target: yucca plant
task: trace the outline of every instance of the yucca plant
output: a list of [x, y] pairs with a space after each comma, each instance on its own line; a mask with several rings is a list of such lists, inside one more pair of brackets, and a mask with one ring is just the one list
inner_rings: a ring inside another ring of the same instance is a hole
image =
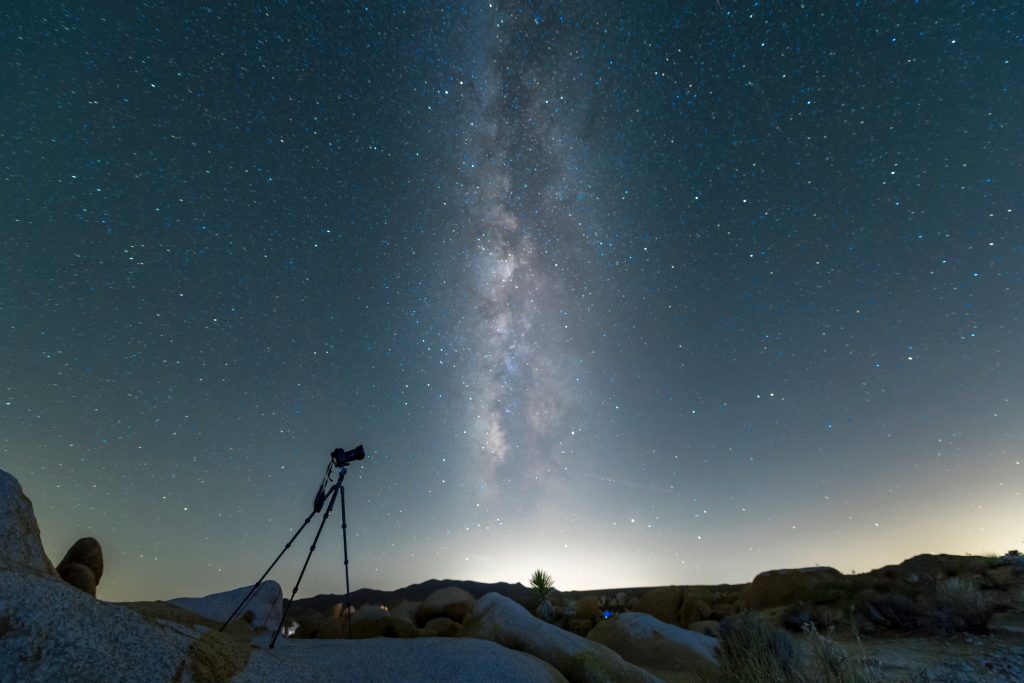
[[553, 620], [555, 615], [555, 609], [551, 599], [554, 589], [554, 582], [552, 577], [541, 569], [537, 569], [530, 578], [530, 585], [540, 601], [536, 611], [537, 615], [544, 620], [549, 622]]

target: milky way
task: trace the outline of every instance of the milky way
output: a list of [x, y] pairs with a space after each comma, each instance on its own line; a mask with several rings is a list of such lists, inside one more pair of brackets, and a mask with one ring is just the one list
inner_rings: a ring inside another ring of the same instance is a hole
[[[466, 234], [471, 243], [473, 301], [469, 316], [480, 344], [473, 358], [473, 380], [480, 394], [473, 399], [474, 424], [485, 472], [485, 486], [502, 488], [524, 478], [537, 482], [538, 489], [561, 478], [547, 476], [564, 460], [561, 442], [571, 432], [573, 366], [580, 352], [573, 348], [570, 324], [577, 325], [576, 307], [565, 276], [566, 262], [579, 257], [581, 227], [572, 214], [573, 201], [565, 198], [580, 184], [572, 167], [571, 116], [562, 113], [577, 103], [564, 101], [569, 76], [563, 62], [572, 61], [571, 47], [557, 45], [558, 31], [540, 27], [533, 14], [493, 12], [471, 42], [478, 52], [471, 59], [479, 69], [464, 119], [466, 147], [463, 168], [470, 211]], [[541, 57], [524, 60], [520, 53], [539, 53]]]

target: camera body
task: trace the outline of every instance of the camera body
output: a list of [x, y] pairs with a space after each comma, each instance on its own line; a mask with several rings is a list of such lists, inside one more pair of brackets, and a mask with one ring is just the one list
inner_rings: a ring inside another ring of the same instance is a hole
[[343, 448], [337, 448], [331, 454], [332, 461], [336, 467], [344, 467], [354, 461], [365, 459], [365, 453], [363, 445], [359, 445], [353, 449], [347, 451]]

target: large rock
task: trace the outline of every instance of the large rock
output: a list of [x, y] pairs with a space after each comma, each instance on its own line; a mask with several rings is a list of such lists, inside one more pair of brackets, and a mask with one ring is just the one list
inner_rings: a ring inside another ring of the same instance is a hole
[[355, 612], [355, 608], [351, 606], [346, 607], [345, 603], [338, 602], [332, 605], [327, 615], [334, 618], [341, 618], [349, 612]]
[[[235, 617], [245, 619], [255, 629], [275, 630], [280, 622], [282, 614], [282, 593], [280, 585], [274, 581], [265, 581]], [[202, 597], [185, 597], [172, 599], [167, 602], [217, 622], [224, 622], [235, 610], [251, 589], [251, 585], [229, 591], [212, 594]]]
[[461, 636], [493, 641], [508, 648], [526, 652], [547, 662], [557, 669], [570, 681], [582, 683], [594, 683], [606, 681], [610, 683], [657, 683], [658, 679], [645, 671], [627, 662], [611, 649], [597, 642], [583, 638], [535, 618], [523, 607], [510, 599], [495, 593], [488, 593], [476, 601], [471, 614], [463, 624]]
[[703, 634], [668, 624], [648, 614], [636, 612], [617, 615], [597, 625], [587, 636], [591, 640], [604, 644], [614, 650], [627, 661], [637, 665], [660, 670], [677, 671], [689, 671], [712, 664], [716, 664], [715, 650], [719, 640]]
[[354, 683], [402, 681], [428, 682], [455, 681], [462, 683], [565, 683], [566, 679], [548, 664], [528, 654], [511, 650], [489, 642], [472, 639], [421, 638], [417, 639], [388, 639], [325, 641], [309, 640], [285, 641], [279, 640], [274, 650], [252, 650], [247, 669], [231, 680], [235, 683], [263, 683], [267, 681], [329, 681], [340, 683]]
[[416, 620], [416, 616], [421, 602], [415, 601], [403, 601], [390, 609], [390, 613], [394, 618], [406, 621], [415, 624]]
[[[377, 606], [364, 606], [353, 614], [351, 620], [351, 633], [348, 615], [343, 615], [339, 617], [319, 615], [306, 615], [300, 622], [300, 629], [297, 634], [298, 638], [333, 639], [351, 639], [392, 638], [398, 637], [402, 638], [417, 637], [419, 633], [417, 628], [408, 621], [393, 618], [384, 610]], [[429, 635], [436, 635], [433, 631]]]
[[0, 570], [6, 569], [21, 572], [30, 572], [45, 576], [56, 577], [57, 574], [42, 548], [39, 529], [35, 518], [31, 501], [23, 494], [20, 484], [15, 477], [0, 469]]
[[708, 619], [712, 612], [711, 607], [704, 601], [698, 598], [686, 598], [680, 608], [677, 623], [681, 626], [685, 627], [695, 622]]
[[[352, 638], [371, 638], [382, 637], [388, 634], [392, 619], [388, 611], [382, 607], [375, 605], [367, 605], [358, 609], [351, 617]], [[343, 616], [341, 621], [345, 638], [348, 634], [347, 616]]]
[[95, 597], [97, 587], [102, 576], [104, 566], [101, 546], [95, 538], [86, 537], [80, 539], [73, 544], [57, 567], [57, 572], [64, 581]]
[[812, 567], [808, 568], [771, 570], [758, 574], [750, 585], [745, 588], [741, 598], [748, 609], [763, 609], [788, 604], [808, 597], [808, 592], [815, 586], [841, 581], [845, 578], [839, 571], [830, 567]]
[[176, 629], [153, 624], [128, 608], [99, 601], [57, 578], [46, 578], [35, 574], [0, 570], [0, 680], [24, 682], [37, 681], [163, 681], [180, 680], [182, 672], [189, 672], [189, 649], [200, 633], [192, 632], [191, 636]]
[[604, 618], [599, 599], [597, 596], [586, 596], [577, 600], [576, 606], [575, 619], [590, 620], [596, 623]]
[[362, 639], [386, 637], [415, 637], [419, 635], [418, 630], [413, 624], [403, 619], [395, 619], [386, 608], [376, 605], [364, 605], [353, 613], [350, 620], [348, 615], [319, 617], [319, 620], [303, 624], [302, 637], [314, 637], [318, 639], [350, 639]]
[[416, 616], [416, 623], [421, 626], [435, 617], [445, 617], [461, 623], [474, 607], [474, 597], [462, 588], [452, 586], [435, 590], [420, 604]]
[[683, 598], [683, 589], [678, 586], [668, 586], [653, 589], [642, 596], [636, 606], [636, 611], [650, 615], [668, 624], [678, 624], [678, 615]]

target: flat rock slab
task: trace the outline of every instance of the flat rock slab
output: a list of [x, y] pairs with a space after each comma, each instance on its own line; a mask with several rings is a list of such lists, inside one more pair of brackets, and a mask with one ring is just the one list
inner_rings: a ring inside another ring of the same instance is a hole
[[528, 654], [507, 649], [493, 643], [472, 639], [426, 638], [410, 639], [378, 638], [365, 640], [278, 640], [274, 649], [252, 650], [247, 669], [230, 680], [236, 683], [260, 683], [271, 680], [288, 681], [294, 683], [330, 681], [361, 683], [385, 683], [407, 681], [448, 683], [453, 680], [462, 683], [565, 683], [566, 679], [548, 664]]
[[[166, 601], [172, 604], [216, 622], [224, 622], [236, 609], [251, 589], [251, 585], [232, 590], [200, 597], [188, 597], [176, 598]], [[235, 618], [242, 618], [247, 611], [253, 613], [251, 624], [254, 629], [264, 628], [270, 630], [276, 630], [282, 614], [282, 589], [276, 581], [265, 581], [238, 613]]]

